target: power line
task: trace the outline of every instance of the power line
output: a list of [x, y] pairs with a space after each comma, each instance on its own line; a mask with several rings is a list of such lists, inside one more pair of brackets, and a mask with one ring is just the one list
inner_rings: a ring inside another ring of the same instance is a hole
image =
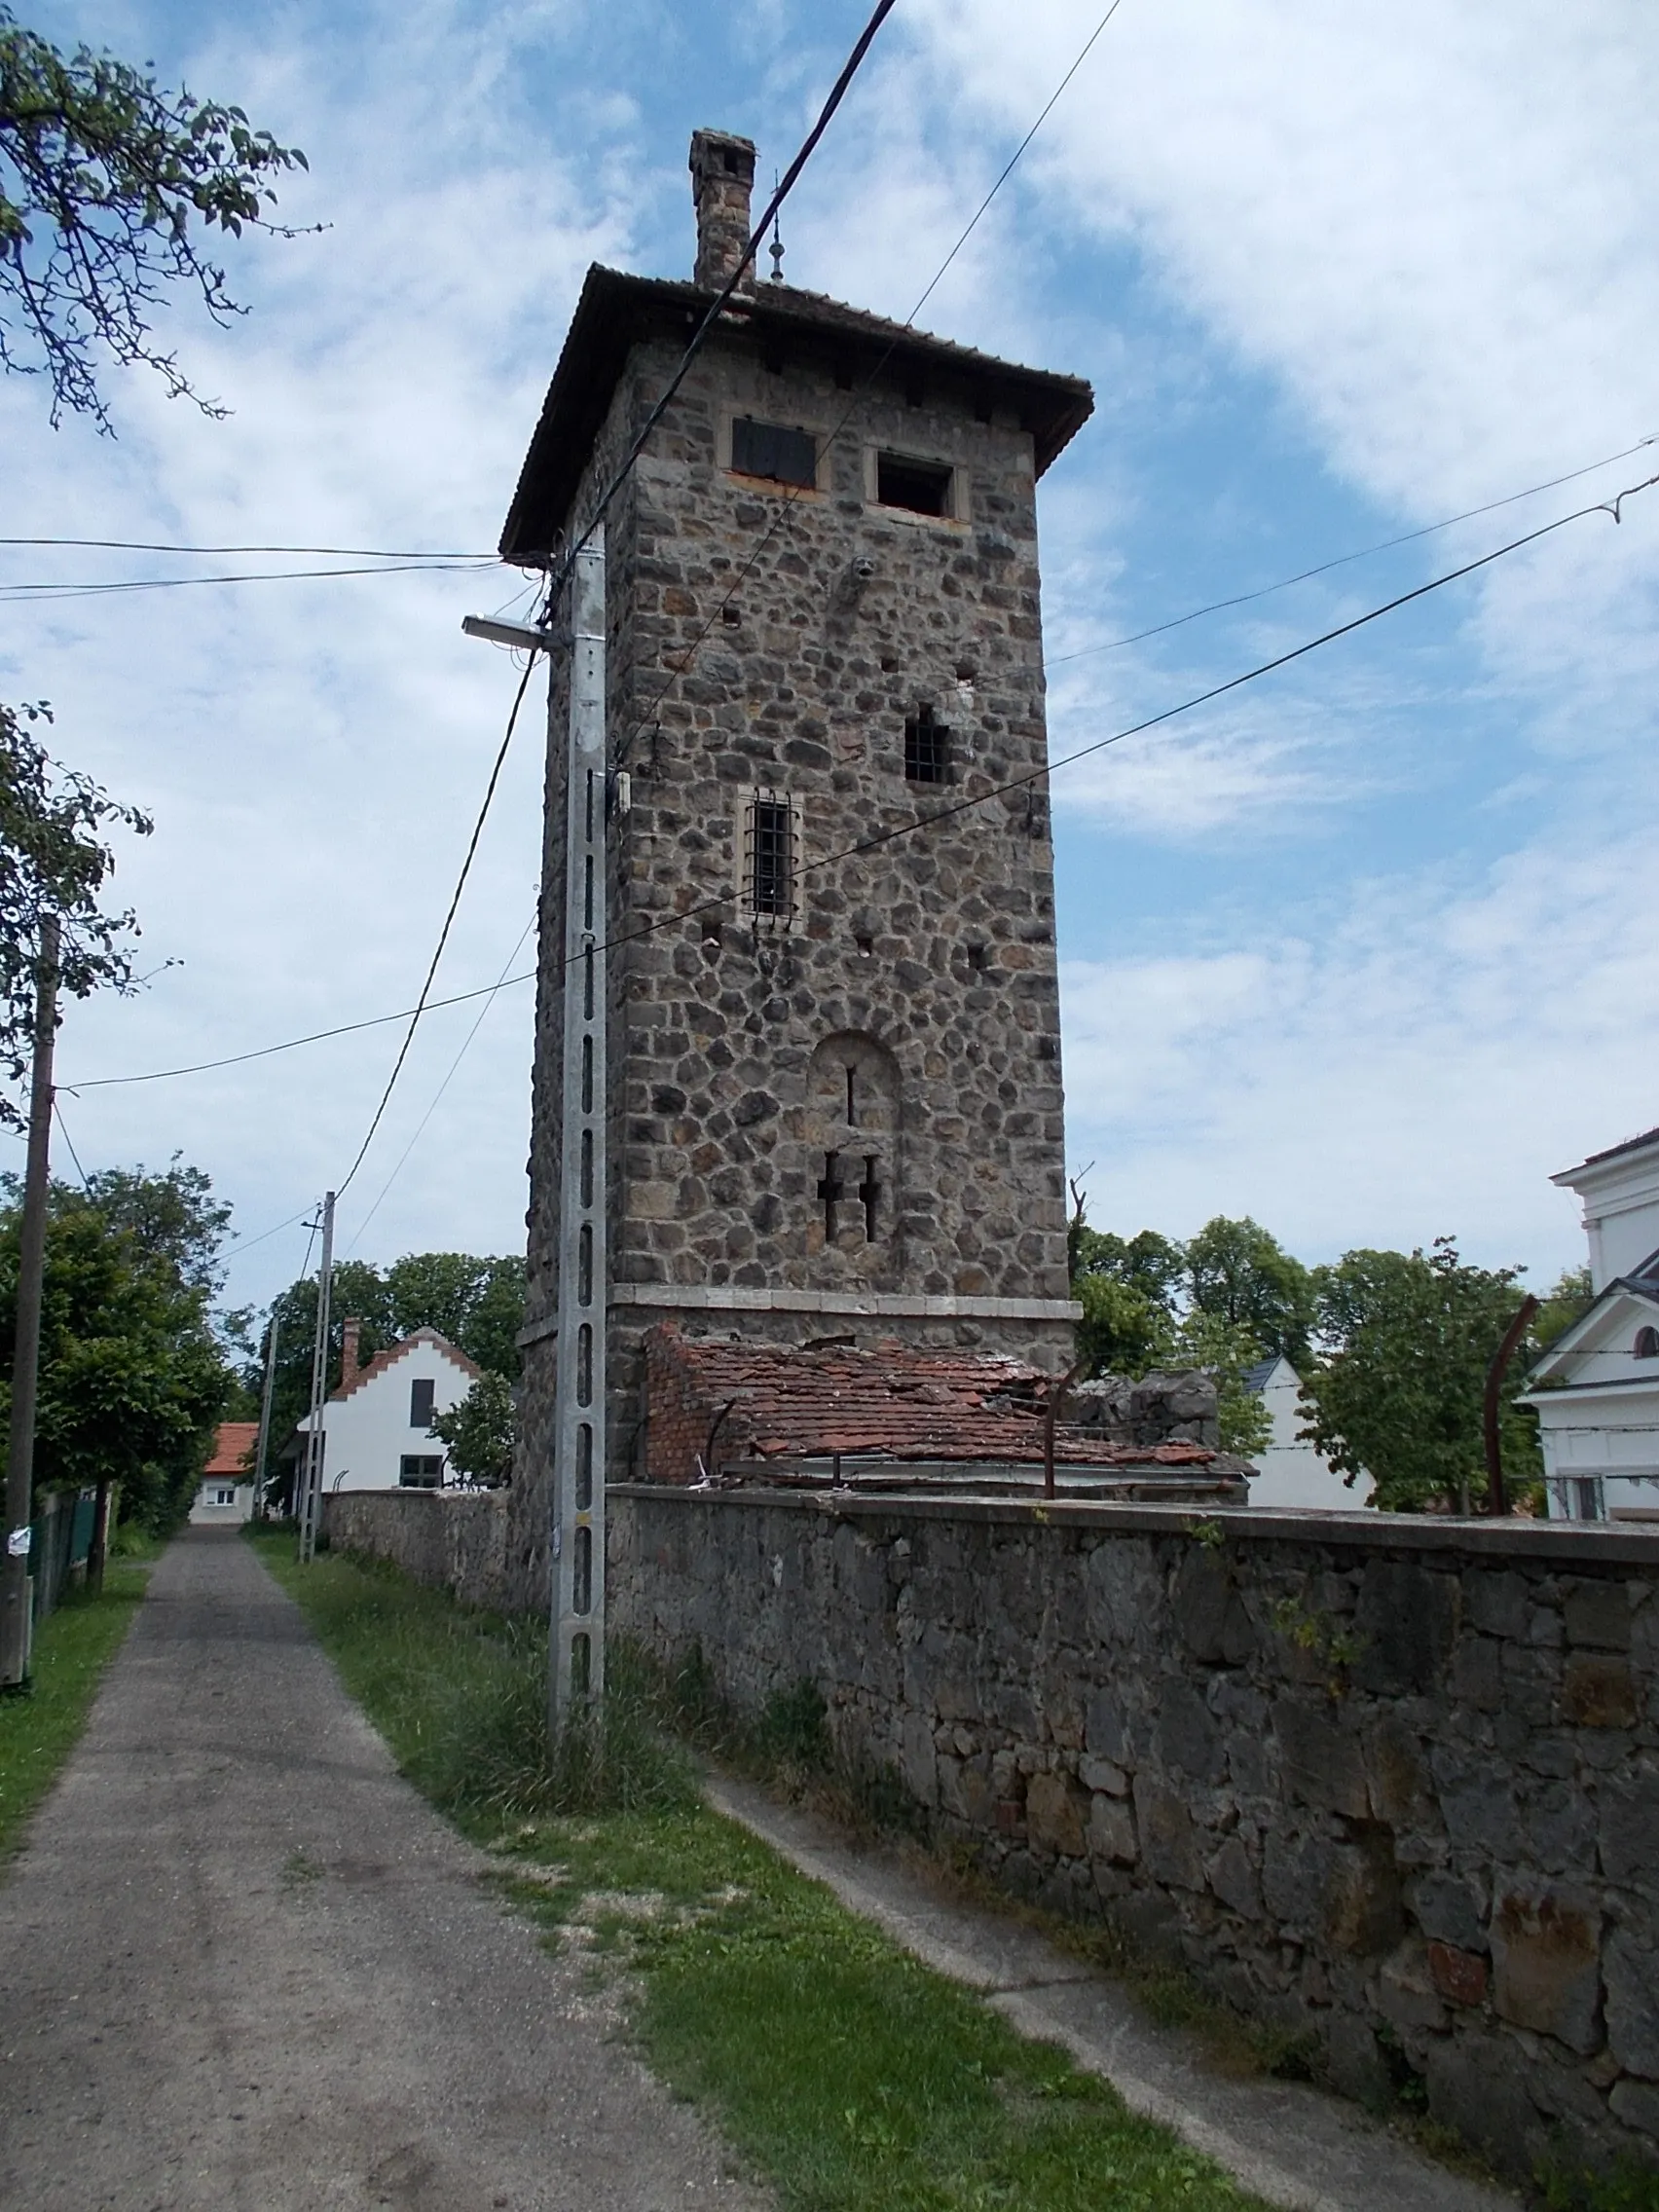
[[335, 557], [412, 562], [495, 561], [498, 556], [486, 552], [425, 551], [418, 549], [388, 549], [317, 545], [248, 544], [200, 546], [158, 541], [136, 541], [66, 536], [0, 536], [0, 546], [128, 550], [211, 557], [264, 555]]
[[503, 965], [496, 985], [491, 987], [485, 996], [485, 1001], [426, 1110], [374, 1202], [353, 1235], [348, 1253], [354, 1251], [413, 1152], [477, 1036], [498, 993], [509, 981], [508, 973], [537, 918], [534, 911]]
[[336, 1198], [349, 1189], [376, 1133], [403, 1067], [440, 962], [472, 866], [513, 735], [520, 708], [536, 662], [534, 656], [527, 661], [492, 769], [487, 787], [422, 990], [384, 1091], [348, 1173], [336, 1189]]
[[[895, 352], [903, 332], [913, 328], [916, 319], [1118, 10], [1122, 0], [1112, 2], [905, 317], [854, 393], [824, 445], [827, 452], [836, 445]], [[615, 763], [624, 762], [637, 737], [653, 722], [675, 684], [689, 669], [726, 606], [730, 605], [777, 532], [791, 521], [804, 487], [782, 488], [776, 512], [749, 557], [643, 714], [638, 717], [616, 749]], [[763, 217], [756, 239], [767, 225]]]
[[53, 1099], [53, 1111], [73, 1163], [86, 1189], [90, 1193], [92, 1186], [86, 1171], [80, 1161], [67, 1128], [56, 1095]]
[[[790, 880], [867, 852], [1027, 788], [1090, 756], [1168, 722], [1288, 665], [1577, 522], [1599, 513], [1620, 520], [1621, 503], [1659, 483], [1658, 473], [1609, 499], [1586, 505], [1453, 569], [1222, 682], [1034, 769], [793, 867]], [[235, 1065], [408, 1017], [408, 1010], [324, 1030], [221, 1060], [126, 1077], [89, 1080], [68, 1089], [159, 1081]], [[608, 939], [595, 950], [611, 950], [732, 903], [728, 890], [682, 909], [656, 916], [635, 929]], [[495, 994], [500, 989], [535, 978], [535, 969], [425, 1006], [425, 1012]], [[563, 965], [571, 966], [582, 955], [572, 955]]]
[[1215, 612], [1249, 604], [1342, 567], [1411, 543], [1574, 481], [1659, 443], [1659, 433], [1639, 439], [1634, 445], [1592, 463], [1432, 524], [1321, 563], [1271, 584], [1219, 600], [1128, 636], [1064, 654], [1046, 656], [1049, 668], [1118, 649], [1172, 630]]
[[[231, 1238], [225, 1248], [227, 1253], [239, 1257], [243, 1253], [278, 1235], [283, 1231], [304, 1221], [311, 1208], [310, 1204], [275, 1227], [254, 1236]], [[309, 1266], [309, 1247], [306, 1261]]]
[[91, 583], [37, 583], [0, 584], [0, 602], [26, 604], [205, 585], [238, 584], [264, 581], [374, 576], [411, 573], [475, 572], [500, 565], [494, 558], [468, 559], [443, 562], [420, 562], [365, 567], [118, 580]]

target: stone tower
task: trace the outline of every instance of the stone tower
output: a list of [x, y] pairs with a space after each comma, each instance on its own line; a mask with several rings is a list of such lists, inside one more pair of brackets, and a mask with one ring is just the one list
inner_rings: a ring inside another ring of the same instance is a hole
[[[1086, 383], [1005, 363], [751, 272], [608, 513], [607, 602], [611, 866], [604, 903], [608, 951], [611, 1474], [637, 1463], [642, 1334], [656, 1321], [795, 1344], [830, 1335], [984, 1347], [1063, 1369], [1070, 1353], [1051, 846], [1043, 783], [907, 828], [1045, 764], [1046, 748], [1035, 500], [1037, 480], [1091, 412]], [[581, 525], [747, 241], [755, 150], [747, 139], [699, 130], [690, 150], [699, 237], [692, 283], [590, 269], [502, 535], [506, 562], [544, 566]], [[531, 1171], [526, 1435], [534, 1473], [551, 1393], [561, 1083], [564, 656], [555, 653]]]

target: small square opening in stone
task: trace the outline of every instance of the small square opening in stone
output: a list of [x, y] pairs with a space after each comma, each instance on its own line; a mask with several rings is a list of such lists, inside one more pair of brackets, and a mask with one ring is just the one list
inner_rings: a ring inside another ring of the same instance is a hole
[[904, 772], [907, 780], [932, 784], [948, 783], [950, 776], [950, 727], [938, 720], [931, 705], [923, 703], [904, 724]]
[[951, 466], [882, 451], [876, 461], [877, 499], [880, 504], [931, 517], [946, 517], [952, 513], [951, 496], [953, 471]]
[[741, 610], [735, 604], [728, 602], [721, 607], [721, 620], [726, 627], [738, 627], [741, 622]]
[[817, 474], [817, 440], [810, 432], [749, 418], [734, 418], [731, 428], [731, 468], [736, 472], [799, 488], [814, 488]]

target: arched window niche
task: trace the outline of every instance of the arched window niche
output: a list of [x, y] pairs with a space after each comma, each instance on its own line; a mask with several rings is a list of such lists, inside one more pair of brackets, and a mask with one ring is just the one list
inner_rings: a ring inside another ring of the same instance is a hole
[[825, 1037], [813, 1051], [807, 1070], [801, 1133], [807, 1154], [808, 1252], [838, 1251], [854, 1258], [890, 1246], [897, 1217], [901, 1110], [899, 1067], [892, 1051], [867, 1032], [845, 1030]]

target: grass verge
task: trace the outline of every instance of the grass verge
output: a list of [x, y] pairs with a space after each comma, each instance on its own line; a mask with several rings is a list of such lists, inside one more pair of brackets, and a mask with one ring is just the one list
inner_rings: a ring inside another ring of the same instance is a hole
[[104, 1593], [95, 1599], [72, 1594], [40, 1628], [34, 1645], [32, 1693], [0, 1699], [0, 1861], [17, 1849], [24, 1821], [49, 1788], [80, 1734], [102, 1673], [122, 1641], [145, 1587], [146, 1569], [112, 1561], [106, 1569]]
[[[1115, 2091], [1053, 2048], [1022, 2040], [989, 2007], [919, 1964], [701, 1799], [685, 1751], [665, 1739], [663, 1687], [616, 1653], [603, 1759], [590, 1742], [550, 1760], [540, 1743], [540, 1632], [470, 1613], [392, 1573], [331, 1553], [300, 1570], [288, 1537], [255, 1535], [260, 1554], [298, 1600], [329, 1654], [413, 1781], [498, 1856], [501, 1884], [558, 1949], [580, 1956], [623, 1997], [643, 2056], [675, 2090], [695, 2102], [794, 2212], [1247, 2212], [1261, 2203], [1163, 2128], [1131, 2117]], [[773, 1716], [786, 1739], [811, 1721], [805, 1711]]]

